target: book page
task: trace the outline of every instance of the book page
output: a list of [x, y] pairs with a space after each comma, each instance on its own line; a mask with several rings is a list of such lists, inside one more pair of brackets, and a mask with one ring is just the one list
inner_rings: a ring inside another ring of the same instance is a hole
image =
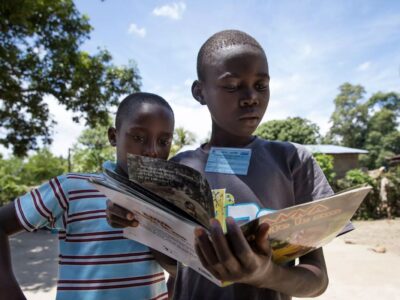
[[128, 154], [128, 163], [129, 179], [170, 202], [190, 215], [197, 220], [204, 226], [208, 228], [209, 219], [214, 217], [214, 210], [213, 201], [210, 188], [206, 179], [202, 177], [200, 173], [189, 167], [172, 162], [158, 159]]
[[241, 226], [241, 228], [249, 242], [253, 241], [256, 230], [260, 224], [267, 223], [270, 225], [269, 236], [273, 253], [273, 260], [278, 263], [284, 263], [290, 261], [326, 244], [336, 237], [347, 225], [365, 197], [371, 189], [371, 187], [363, 187], [340, 193], [324, 199], [314, 201], [280, 210], [260, 217]]
[[185, 264], [201, 274], [211, 281], [220, 286], [222, 283], [217, 279], [202, 266], [194, 249], [194, 228], [200, 225], [193, 222], [176, 217], [168, 212], [152, 205], [132, 195], [128, 195], [123, 191], [114, 190], [101, 184], [99, 180], [92, 180], [91, 182], [98, 190], [104, 194], [115, 203], [133, 212], [140, 225], [137, 227], [128, 227], [124, 229], [124, 236], [141, 243]]

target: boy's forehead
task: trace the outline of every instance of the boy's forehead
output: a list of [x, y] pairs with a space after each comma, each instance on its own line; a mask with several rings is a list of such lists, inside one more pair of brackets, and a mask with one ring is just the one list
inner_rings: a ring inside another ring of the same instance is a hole
[[208, 59], [205, 67], [210, 68], [210, 67], [216, 71], [222, 71], [231, 66], [240, 65], [244, 66], [256, 62], [258, 63], [259, 67], [265, 69], [264, 72], [268, 73], [268, 64], [266, 56], [264, 52], [257, 48], [250, 45], [234, 45], [219, 49], [213, 52]]
[[156, 119], [161, 118], [169, 120], [174, 123], [174, 117], [172, 112], [168, 108], [156, 103], [147, 102], [143, 102], [130, 108], [129, 112], [126, 116], [123, 121], [125, 123], [135, 123], [144, 121], [150, 118]]

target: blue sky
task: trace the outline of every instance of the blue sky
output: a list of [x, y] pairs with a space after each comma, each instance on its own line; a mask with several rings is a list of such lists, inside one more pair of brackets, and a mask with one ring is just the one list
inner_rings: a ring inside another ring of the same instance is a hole
[[[215, 32], [225, 29], [240, 29], [254, 36], [265, 49], [269, 61], [271, 78], [271, 100], [263, 121], [298, 116], [306, 118], [318, 124], [324, 134], [329, 128], [329, 118], [334, 109], [333, 100], [338, 92], [338, 87], [345, 82], [363, 85], [369, 94], [379, 91], [400, 91], [400, 1], [209, 1], [162, 1], [118, 0], [94, 1], [80, 0], [75, 2], [80, 12], [87, 14], [94, 29], [89, 40], [82, 47], [93, 54], [100, 47], [110, 51], [117, 65], [126, 65], [130, 59], [136, 62], [142, 77], [142, 90], [158, 93], [166, 98], [175, 110], [177, 126], [182, 126], [196, 133], [199, 140], [203, 139], [210, 130], [210, 120], [207, 110], [192, 99], [189, 86], [196, 77], [195, 66], [197, 52], [203, 42]], [[69, 121], [66, 113], [49, 98], [50, 109], [57, 121], [53, 152], [64, 155], [75, 140], [83, 126], [78, 126]]]

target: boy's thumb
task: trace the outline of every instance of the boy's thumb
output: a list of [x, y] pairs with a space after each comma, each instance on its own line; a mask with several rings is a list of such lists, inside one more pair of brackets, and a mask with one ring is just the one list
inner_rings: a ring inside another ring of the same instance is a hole
[[270, 226], [266, 223], [264, 223], [259, 226], [257, 232], [255, 241], [258, 249], [261, 253], [260, 254], [268, 256], [272, 255], [271, 254], [271, 250], [268, 233]]

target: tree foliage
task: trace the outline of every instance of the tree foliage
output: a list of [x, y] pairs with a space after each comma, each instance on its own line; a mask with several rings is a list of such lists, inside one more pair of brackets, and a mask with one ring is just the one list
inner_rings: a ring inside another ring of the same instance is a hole
[[331, 186], [335, 185], [334, 179], [335, 180], [336, 173], [334, 171], [334, 161], [333, 156], [319, 153], [317, 153], [313, 155], [315, 159], [320, 167]]
[[14, 156], [6, 159], [0, 156], [0, 205], [6, 203], [27, 192], [31, 188], [38, 185], [51, 178], [66, 172], [66, 160], [61, 157], [54, 156], [48, 149], [44, 148], [45, 149], [40, 149], [25, 160]]
[[77, 172], [89, 173], [92, 172], [98, 172], [102, 170], [102, 166], [104, 162], [109, 160], [114, 161], [115, 159], [115, 149], [110, 144], [108, 140], [108, 135], [107, 133], [108, 129], [112, 124], [111, 118], [108, 118], [108, 123], [105, 125], [98, 125], [95, 127], [90, 129], [86, 129], [82, 132], [72, 150], [72, 171]]
[[368, 155], [361, 156], [361, 161], [362, 165], [370, 169], [376, 168], [385, 165], [387, 158], [400, 153], [400, 133], [399, 128], [400, 106], [400, 94], [393, 92], [385, 93], [379, 92], [375, 93], [368, 99], [364, 99], [365, 90], [362, 86], [345, 83], [340, 88], [340, 93], [335, 99], [335, 110], [331, 117], [332, 125], [326, 140], [338, 144], [349, 147], [364, 149], [369, 151]]
[[182, 127], [177, 127], [174, 132], [172, 144], [171, 149], [170, 156], [174, 156], [183, 146], [192, 144], [196, 141], [196, 137], [194, 133]]
[[71, 0], [15, 0], [13, 1], [3, 1], [0, 8], [0, 123], [3, 134], [0, 138], [0, 144], [13, 149], [14, 154], [21, 156], [26, 155], [28, 150], [37, 149], [40, 141], [44, 144], [51, 144], [51, 129], [55, 122], [51, 117], [48, 106], [44, 100], [46, 96], [54, 97], [60, 105], [75, 113], [73, 120], [77, 122], [84, 120], [87, 125], [93, 126], [98, 123], [107, 124], [109, 106], [117, 104], [120, 95], [139, 90], [140, 78], [133, 62], [128, 66], [118, 67], [113, 65], [111, 55], [105, 50], [101, 50], [92, 56], [79, 48], [88, 37], [92, 29], [88, 21], [88, 17], [80, 14]]
[[23, 166], [21, 176], [22, 181], [25, 185], [32, 186], [38, 185], [49, 179], [62, 174], [67, 171], [67, 162], [64, 158], [53, 155], [48, 148], [44, 148], [37, 151], [37, 152], [30, 156]]
[[344, 83], [339, 87], [340, 93], [334, 100], [335, 110], [331, 116], [330, 120], [332, 124], [327, 136], [328, 139], [331, 143], [343, 145], [354, 148], [362, 148], [365, 142], [365, 138], [368, 112], [368, 107], [364, 103], [365, 90], [362, 86], [358, 85], [355, 86], [348, 83]]
[[319, 131], [319, 127], [314, 123], [306, 119], [298, 117], [291, 118], [287, 118], [286, 120], [272, 120], [264, 123], [259, 126], [256, 131], [255, 134], [265, 139], [271, 140], [288, 141], [297, 143], [302, 144], [316, 144], [320, 137]]
[[28, 187], [23, 184], [21, 177], [23, 162], [21, 159], [14, 157], [8, 159], [4, 159], [0, 154], [0, 206], [14, 199], [18, 196], [26, 192]]
[[358, 219], [376, 219], [379, 217], [378, 210], [380, 203], [379, 193], [379, 189], [377, 180], [371, 177], [367, 174], [358, 169], [354, 169], [347, 172], [345, 177], [337, 182], [339, 189], [343, 190], [366, 184], [372, 187], [373, 189], [366, 197], [362, 204], [353, 217], [353, 218]]

